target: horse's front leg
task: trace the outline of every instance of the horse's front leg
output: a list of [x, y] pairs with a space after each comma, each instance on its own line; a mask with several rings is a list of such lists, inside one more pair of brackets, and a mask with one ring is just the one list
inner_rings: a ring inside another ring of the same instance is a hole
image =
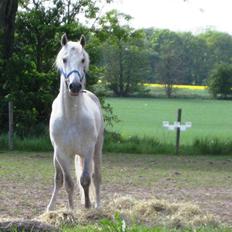
[[74, 209], [73, 195], [74, 191], [74, 183], [71, 176], [71, 169], [72, 159], [70, 156], [63, 154], [65, 153], [61, 153], [57, 156], [57, 160], [61, 167], [63, 175], [64, 180], [64, 184], [68, 197], [69, 207], [70, 209]]
[[62, 170], [57, 160], [56, 159], [55, 153], [54, 156], [53, 161], [55, 170], [54, 181], [54, 186], [52, 196], [49, 203], [47, 207], [47, 211], [55, 210], [54, 209], [55, 203], [59, 189], [63, 186], [63, 175]]
[[80, 180], [80, 182], [82, 186], [84, 191], [85, 201], [85, 208], [90, 208], [91, 206], [90, 198], [89, 193], [89, 189], [91, 181], [91, 175], [90, 175], [92, 168], [92, 152], [91, 155], [89, 154], [82, 158], [84, 159], [83, 166], [83, 171]]
[[47, 208], [47, 212], [54, 209], [55, 202], [57, 195], [59, 189], [63, 186], [63, 181], [68, 196], [68, 200], [70, 209], [74, 208], [73, 196], [74, 190], [74, 184], [71, 175], [71, 158], [70, 156], [66, 156], [64, 152], [56, 152], [55, 151], [54, 156], [55, 174], [54, 187], [53, 193], [49, 204]]

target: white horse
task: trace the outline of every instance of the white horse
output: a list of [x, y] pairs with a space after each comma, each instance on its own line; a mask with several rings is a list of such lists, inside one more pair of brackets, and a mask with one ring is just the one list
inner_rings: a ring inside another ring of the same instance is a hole
[[57, 56], [56, 63], [57, 67], [61, 74], [60, 81], [60, 91], [53, 103], [52, 107], [52, 111], [50, 119], [50, 137], [54, 150], [54, 165], [55, 169], [54, 184], [54, 190], [50, 201], [47, 207], [47, 211], [53, 210], [58, 191], [64, 184], [68, 196], [69, 206], [72, 210], [74, 207], [73, 198], [74, 184], [71, 175], [71, 166], [75, 161], [75, 167], [77, 180], [81, 193], [81, 199], [87, 209], [91, 206], [89, 191], [90, 186], [93, 187], [93, 193], [96, 208], [100, 207], [100, 191], [101, 175], [100, 171], [104, 129], [103, 120], [100, 104], [98, 98], [92, 93], [84, 89], [85, 87], [85, 72], [87, 71], [89, 63], [89, 58], [87, 53], [84, 49], [85, 43], [85, 39], [82, 35], [79, 42], [68, 41], [66, 34], [64, 34], [61, 39], [62, 48]]

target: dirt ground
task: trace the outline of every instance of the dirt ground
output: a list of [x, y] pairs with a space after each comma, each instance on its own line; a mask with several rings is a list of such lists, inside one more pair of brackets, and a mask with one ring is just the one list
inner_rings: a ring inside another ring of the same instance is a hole
[[[204, 178], [202, 173], [197, 172], [195, 174], [199, 175], [199, 184], [194, 182], [193, 177], [193, 173], [185, 174], [185, 165], [181, 166], [176, 165], [174, 169], [172, 165], [165, 168], [165, 172], [162, 175], [162, 170], [159, 170], [163, 161], [161, 156], [157, 161], [157, 156], [149, 156], [145, 164], [141, 164], [141, 159], [137, 157], [131, 162], [131, 158], [124, 163], [120, 162], [127, 157], [121, 156], [119, 157], [106, 159], [103, 165], [103, 175], [102, 196], [103, 207], [107, 207], [107, 202], [118, 196], [132, 196], [139, 199], [148, 199], [154, 197], [161, 199], [165, 199], [171, 202], [190, 202], [199, 205], [201, 209], [216, 216], [220, 222], [232, 226], [232, 184], [232, 177], [226, 173], [218, 179], [213, 177], [208, 181], [206, 186], [201, 182]], [[27, 181], [26, 175], [17, 172], [17, 175], [21, 175], [22, 181], [16, 180], [9, 178], [3, 173], [0, 179], [0, 218], [33, 218], [43, 213], [46, 208], [52, 192], [52, 176], [53, 170], [43, 178], [40, 178], [36, 175]], [[232, 163], [230, 159], [223, 167], [224, 159], [209, 161], [205, 158], [202, 162], [211, 167], [213, 162], [218, 167], [212, 168], [212, 172], [220, 172], [232, 170]], [[64, 190], [59, 193], [57, 208], [61, 208], [66, 207], [67, 201], [66, 194]], [[198, 162], [192, 162], [194, 166], [190, 169], [196, 172], [199, 168]], [[76, 189], [77, 200], [75, 202], [76, 207], [80, 207], [79, 197]], [[134, 175], [133, 170], [138, 174], [135, 179], [130, 175]], [[4, 162], [0, 163], [0, 170], [4, 168]], [[156, 162], [161, 162], [155, 170]], [[112, 165], [115, 167], [116, 173], [111, 169]], [[25, 158], [25, 164], [27, 164], [27, 158]], [[10, 173], [14, 176], [14, 170]], [[151, 173], [145, 172], [150, 169]], [[49, 168], [53, 168], [50, 164]], [[49, 180], [43, 181], [47, 178]], [[145, 155], [142, 159], [146, 158]], [[187, 162], [185, 159], [183, 162]], [[158, 173], [161, 173], [159, 177]]]
[[[231, 226], [232, 224], [232, 188], [224, 189], [217, 189], [213, 188], [207, 189], [202, 188], [196, 189], [178, 189], [171, 188], [163, 189], [162, 187], [155, 189], [142, 189], [126, 186], [119, 186], [121, 185], [108, 186], [104, 185], [102, 190], [103, 200], [103, 207], [107, 207], [106, 202], [112, 198], [110, 197], [115, 197], [127, 195], [134, 196], [139, 199], [156, 197], [162, 199], [166, 199], [172, 202], [191, 202], [200, 206], [201, 209], [216, 216], [221, 222]], [[0, 198], [1, 205], [0, 206], [0, 218], [25, 218], [30, 219], [43, 213], [49, 200], [52, 189], [36, 184], [36, 186], [26, 186], [16, 183], [13, 186], [9, 183], [1, 183], [1, 191], [5, 192], [5, 196]], [[66, 195], [63, 190], [59, 196], [57, 208], [62, 208], [66, 207]], [[79, 201], [75, 203], [78, 208]]]

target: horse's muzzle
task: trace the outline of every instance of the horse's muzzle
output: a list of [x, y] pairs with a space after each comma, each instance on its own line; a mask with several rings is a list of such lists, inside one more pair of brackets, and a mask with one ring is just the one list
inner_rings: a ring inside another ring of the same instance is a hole
[[82, 87], [81, 83], [70, 83], [69, 86], [69, 90], [71, 95], [73, 96], [77, 96], [82, 88]]

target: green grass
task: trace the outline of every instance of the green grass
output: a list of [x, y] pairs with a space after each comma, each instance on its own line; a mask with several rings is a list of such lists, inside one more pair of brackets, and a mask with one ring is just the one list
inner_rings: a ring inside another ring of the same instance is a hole
[[[107, 130], [119, 133], [119, 135], [112, 133], [106, 133], [105, 140], [104, 151], [111, 152], [163, 154], [171, 154], [175, 153], [175, 131], [168, 131], [162, 127], [162, 122], [165, 121], [172, 123], [176, 120], [176, 113], [178, 108], [182, 108], [182, 122], [191, 121], [193, 126], [185, 132], [181, 132], [181, 148], [180, 152], [184, 154], [232, 154], [232, 109], [230, 101], [216, 100], [183, 99], [129, 98], [107, 98], [106, 101], [112, 105], [114, 112], [121, 121], [112, 127], [106, 127]], [[46, 136], [35, 138], [20, 139], [17, 135], [15, 138], [15, 149], [22, 151], [47, 151], [52, 150], [50, 139]], [[7, 136], [2, 135], [0, 138], [0, 150], [7, 150]]]
[[118, 225], [111, 221], [106, 220], [108, 221], [107, 225], [90, 226], [86, 226], [68, 227], [62, 229], [62, 232], [194, 232], [231, 232], [231, 229], [222, 227], [220, 228], [212, 228], [206, 227], [198, 229], [193, 230], [189, 229], [184, 229], [180, 230], [174, 229], [161, 228], [157, 227], [151, 228], [145, 226], [139, 225], [135, 225], [128, 227], [123, 231]]
[[[43, 152], [52, 150], [52, 146], [48, 135], [43, 135], [45, 136], [35, 137], [21, 138], [18, 136], [14, 136], [13, 142], [14, 146], [14, 150], [21, 151], [34, 151]], [[7, 150], [8, 148], [8, 138], [6, 134], [4, 134], [0, 136], [0, 150]]]
[[[213, 228], [209, 228], [207, 227], [199, 229], [193, 230], [188, 229], [182, 230], [171, 229], [161, 228], [149, 228], [144, 226], [138, 225], [133, 225], [135, 226], [126, 229], [125, 232], [194, 232], [231, 232], [231, 229], [229, 228], [216, 228], [218, 229]], [[113, 227], [105, 228], [93, 226], [77, 226], [79, 227], [69, 228], [65, 228], [61, 231], [66, 232], [109, 232], [123, 232], [122, 230], [118, 229], [118, 230]]]
[[[131, 98], [107, 98], [106, 101], [112, 105], [114, 112], [121, 121], [112, 127], [105, 128], [111, 132], [115, 132], [120, 134], [110, 133], [106, 133], [105, 140], [104, 151], [110, 152], [162, 154], [171, 154], [175, 153], [175, 131], [169, 131], [162, 126], [162, 121], [168, 121], [172, 124], [176, 119], [177, 109], [182, 107], [182, 122], [191, 121], [193, 126], [185, 132], [181, 132], [181, 146], [180, 153], [185, 154], [213, 154], [217, 155], [226, 154], [232, 154], [232, 112], [231, 101], [215, 100], [183, 99]], [[21, 139], [15, 135], [14, 145], [15, 150], [24, 151], [48, 151], [52, 150], [50, 140], [46, 134], [42, 137], [36, 138], [29, 138]], [[8, 147], [6, 134], [0, 137], [0, 150], [6, 150]]]
[[119, 118], [120, 122], [114, 125], [114, 127], [108, 129], [119, 133], [124, 137], [137, 136], [141, 138], [145, 136], [156, 138], [163, 144], [175, 144], [175, 132], [166, 130], [162, 126], [162, 121], [168, 121], [171, 123], [176, 121], [177, 108], [182, 108], [182, 122], [191, 121], [193, 126], [188, 131], [181, 133], [181, 143], [184, 145], [192, 145], [195, 139], [203, 139], [207, 138], [208, 140], [216, 138], [220, 141], [224, 140], [224, 141], [232, 138], [232, 105], [230, 101], [207, 100], [191, 99], [153, 99], [121, 98], [107, 98], [107, 102], [111, 104], [115, 113]]

